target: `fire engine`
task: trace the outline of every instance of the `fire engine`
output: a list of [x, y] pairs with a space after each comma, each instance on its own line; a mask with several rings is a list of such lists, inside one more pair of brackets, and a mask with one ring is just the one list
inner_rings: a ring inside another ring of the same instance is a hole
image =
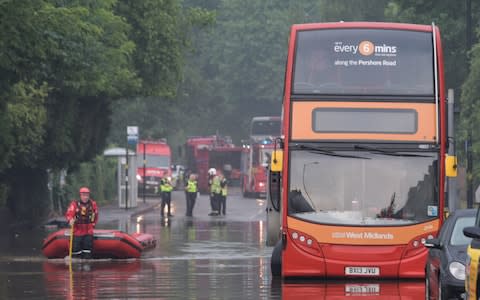
[[231, 138], [216, 135], [210, 136], [197, 136], [188, 138], [186, 144], [186, 167], [188, 173], [194, 173], [198, 175], [198, 189], [200, 193], [209, 193], [208, 178], [208, 169], [215, 168], [218, 173], [222, 173], [230, 184], [228, 185], [233, 185], [240, 180], [240, 161], [242, 152], [242, 148], [233, 144]]
[[264, 198], [266, 197], [267, 175], [267, 169], [274, 146], [273, 141], [269, 139], [265, 139], [260, 141], [251, 140], [243, 146], [241, 165], [241, 184], [242, 192], [244, 197], [255, 197]]
[[171, 176], [171, 150], [165, 139], [155, 141], [147, 141], [149, 140], [140, 141], [137, 145], [137, 166], [138, 194], [141, 195], [145, 194], [151, 196], [157, 195], [159, 191], [160, 180], [164, 177], [168, 177]]

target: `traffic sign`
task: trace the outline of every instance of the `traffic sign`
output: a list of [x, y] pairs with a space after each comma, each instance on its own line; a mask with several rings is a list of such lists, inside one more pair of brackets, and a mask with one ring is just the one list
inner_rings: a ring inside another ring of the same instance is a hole
[[127, 136], [127, 143], [130, 145], [136, 145], [138, 141], [138, 136], [136, 135], [131, 135]]
[[138, 141], [138, 126], [127, 126], [127, 143], [130, 145], [136, 145]]

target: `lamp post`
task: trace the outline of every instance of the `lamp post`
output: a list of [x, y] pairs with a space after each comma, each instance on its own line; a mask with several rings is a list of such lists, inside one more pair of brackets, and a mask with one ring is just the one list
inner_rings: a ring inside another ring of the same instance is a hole
[[128, 209], [128, 170], [129, 160], [128, 149], [129, 145], [134, 145], [135, 147], [138, 141], [138, 126], [127, 126], [127, 137], [126, 158], [126, 165], [125, 189], [126, 193], [125, 204], [125, 209]]
[[146, 200], [146, 143], [144, 140], [143, 145], [143, 201], [145, 204]]

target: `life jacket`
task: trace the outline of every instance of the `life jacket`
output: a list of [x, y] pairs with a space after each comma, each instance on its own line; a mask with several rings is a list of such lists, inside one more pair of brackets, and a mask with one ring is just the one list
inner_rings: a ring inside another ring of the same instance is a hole
[[93, 223], [95, 220], [95, 214], [93, 208], [92, 202], [90, 199], [85, 203], [81, 202], [83, 201], [77, 200], [76, 210], [75, 211], [76, 219], [76, 223], [79, 224], [86, 224]]

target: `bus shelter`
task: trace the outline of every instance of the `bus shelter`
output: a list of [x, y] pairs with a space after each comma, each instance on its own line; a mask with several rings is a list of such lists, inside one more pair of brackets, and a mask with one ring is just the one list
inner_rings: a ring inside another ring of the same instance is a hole
[[[119, 208], [125, 208], [125, 209], [137, 207], [137, 187], [138, 185], [136, 177], [137, 163], [136, 152], [132, 150], [128, 150], [128, 179], [126, 175], [127, 171], [126, 165], [127, 161], [127, 152], [125, 148], [111, 148], [104, 151], [104, 156], [111, 157], [117, 157], [117, 195]], [[127, 195], [127, 189], [128, 191], [128, 198]]]

